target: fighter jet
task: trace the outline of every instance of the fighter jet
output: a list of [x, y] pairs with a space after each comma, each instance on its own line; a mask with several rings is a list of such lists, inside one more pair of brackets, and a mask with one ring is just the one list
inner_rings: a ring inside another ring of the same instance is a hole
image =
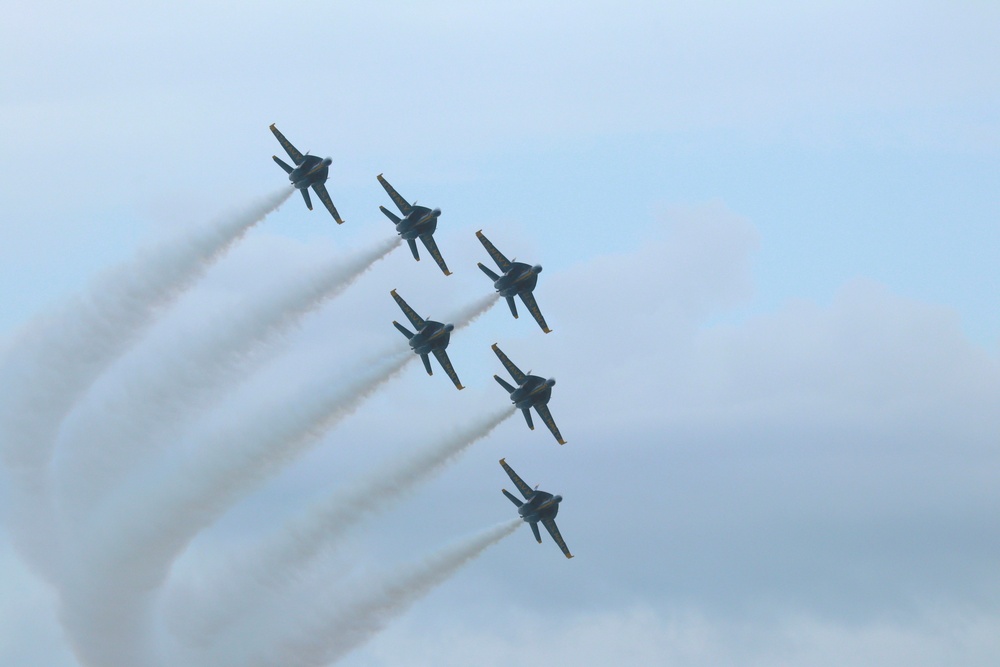
[[433, 353], [450, 379], [459, 390], [464, 389], [445, 351], [450, 339], [450, 333], [455, 327], [451, 324], [446, 324], [421, 318], [393, 289], [391, 294], [417, 332], [413, 333], [394, 320], [393, 325], [408, 339], [411, 347], [416, 354], [420, 355], [428, 375], [433, 375], [428, 354]]
[[344, 220], [339, 215], [324, 184], [328, 177], [328, 168], [332, 161], [330, 157], [323, 159], [308, 154], [304, 155], [293, 146], [276, 127], [275, 124], [271, 124], [270, 129], [296, 166], [292, 167], [276, 156], [272, 156], [274, 161], [287, 173], [292, 185], [300, 191], [309, 210], [313, 209], [308, 190], [311, 186], [319, 198], [338, 224], [343, 224]]
[[542, 542], [537, 523], [541, 522], [567, 558], [573, 558], [554, 521], [563, 497], [545, 492], [530, 488], [513, 470], [504, 460], [500, 458], [500, 463], [524, 498], [525, 502], [521, 501], [505, 489], [502, 489], [503, 494], [514, 504], [518, 507], [518, 512], [522, 519], [530, 524], [533, 533], [537, 542]]
[[498, 348], [497, 344], [493, 344], [492, 348], [504, 366], [518, 385], [516, 389], [497, 375], [493, 375], [495, 379], [510, 395], [511, 401], [517, 408], [521, 409], [530, 430], [534, 430], [530, 409], [534, 408], [560, 445], [566, 444], [559, 431], [547, 406], [556, 379], [551, 378], [547, 380], [541, 377], [524, 373], [510, 361], [508, 357]]
[[451, 275], [433, 237], [441, 211], [438, 207], [432, 210], [423, 206], [411, 205], [379, 174], [377, 178], [404, 217], [401, 219], [382, 205], [379, 210], [395, 224], [398, 234], [407, 242], [415, 260], [420, 260], [416, 243], [416, 239], [420, 239], [445, 275]]
[[519, 296], [544, 333], [551, 333], [541, 313], [532, 292], [537, 282], [537, 275], [543, 270], [541, 265], [532, 266], [521, 262], [511, 262], [487, 239], [480, 229], [476, 235], [504, 275], [499, 276], [481, 263], [477, 266], [489, 277], [494, 281], [494, 286], [497, 292], [506, 299], [514, 318], [518, 318], [514, 296]]

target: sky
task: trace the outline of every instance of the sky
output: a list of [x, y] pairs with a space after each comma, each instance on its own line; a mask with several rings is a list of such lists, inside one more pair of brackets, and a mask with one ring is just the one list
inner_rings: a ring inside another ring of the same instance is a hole
[[[489, 260], [473, 234], [480, 229], [509, 257], [545, 266], [535, 294], [552, 334], [497, 305], [454, 335], [448, 352], [467, 389], [459, 393], [439, 370], [429, 379], [413, 360], [316, 438], [272, 460], [182, 541], [152, 604], [164, 616], [163, 633], [239, 604], [221, 592], [216, 574], [254, 553], [318, 502], [375, 479], [506, 405], [490, 375], [503, 371], [488, 349], [496, 341], [521, 368], [558, 380], [550, 406], [568, 445], [513, 416], [429, 478], [362, 520], [312, 566], [289, 574], [289, 590], [214, 639], [216, 664], [278, 664], [268, 633], [309, 643], [350, 626], [322, 620], [401, 575], [516, 515], [498, 490], [509, 482], [496, 460], [503, 457], [532, 485], [564, 496], [558, 523], [576, 558], [566, 561], [547, 537], [537, 546], [524, 525], [398, 610], [376, 604], [371, 637], [338, 659], [342, 665], [502, 665], [519, 659], [576, 665], [995, 664], [1000, 653], [999, 513], [1000, 417], [1000, 198], [1000, 9], [992, 3], [457, 2], [238, 2], [65, 6], [43, 0], [10, 8], [0, 29], [0, 107], [3, 119], [0, 351], [16, 371], [26, 338], [49, 360], [38, 319], [115, 292], [118, 267], [142, 265], [287, 186], [268, 125], [274, 122], [298, 148], [333, 158], [327, 185], [345, 225], [292, 197], [168, 299], [53, 424], [56, 451], [48, 471], [64, 542], [54, 548], [61, 585], [23, 548], [10, 511], [0, 529], [0, 665], [100, 666], [133, 628], [88, 626], [79, 616], [98, 565], [124, 538], [111, 519], [136, 520], [169, 543], [164, 499], [228, 457], [229, 433], [259, 433], [323, 393], [350, 390], [407, 348], [389, 323], [401, 315], [387, 293], [394, 288], [425, 318], [456, 318], [492, 290], [474, 264]], [[243, 325], [329, 269], [340, 272], [392, 239], [379, 172], [407, 199], [443, 210], [436, 238], [453, 276], [397, 247], [338, 294], [288, 326]], [[83, 501], [120, 467], [119, 485], [90, 524]], [[29, 372], [1, 394], [12, 406], [37, 385]], [[134, 644], [177, 660], [192, 657], [144, 636]], [[17, 482], [7, 459], [0, 498], [14, 508]], [[115, 594], [147, 590], [138, 570]], [[118, 424], [137, 441], [104, 439]], [[55, 369], [54, 393], [77, 360]], [[185, 381], [203, 394], [177, 393]]]

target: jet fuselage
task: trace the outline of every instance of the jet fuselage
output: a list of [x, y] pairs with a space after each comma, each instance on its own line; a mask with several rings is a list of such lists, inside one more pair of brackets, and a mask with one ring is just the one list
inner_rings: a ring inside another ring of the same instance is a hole
[[535, 491], [529, 500], [526, 500], [518, 509], [518, 513], [525, 522], [534, 523], [546, 519], [554, 519], [558, 512], [559, 503], [563, 500], [561, 496], [541, 491]]
[[494, 287], [502, 297], [510, 297], [533, 290], [537, 283], [537, 275], [543, 268], [539, 265], [532, 266], [522, 262], [513, 262], [508, 270], [494, 282]]
[[427, 320], [424, 327], [418, 331], [409, 339], [409, 343], [414, 352], [421, 355], [430, 353], [435, 349], [445, 349], [450, 341], [450, 333], [454, 328], [452, 324], [444, 324], [440, 322]]
[[309, 155], [305, 155], [301, 164], [297, 165], [288, 175], [289, 179], [295, 188], [300, 189], [304, 189], [317, 184], [323, 184], [327, 180], [329, 171], [329, 166], [332, 162], [331, 158], [322, 159], [316, 156]]
[[555, 379], [546, 379], [539, 376], [531, 375], [527, 375], [524, 382], [517, 387], [514, 391], [510, 393], [510, 399], [518, 409], [524, 409], [540, 405], [547, 404], [551, 396], [551, 389], [555, 383]]
[[413, 206], [408, 214], [401, 219], [395, 226], [397, 231], [404, 240], [413, 240], [426, 234], [432, 234], [436, 229], [438, 218], [441, 213], [440, 209], [432, 209], [422, 206]]

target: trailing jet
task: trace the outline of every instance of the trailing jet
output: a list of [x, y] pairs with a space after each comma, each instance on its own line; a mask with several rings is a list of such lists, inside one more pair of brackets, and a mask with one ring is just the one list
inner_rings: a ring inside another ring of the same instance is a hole
[[476, 235], [504, 275], [499, 276], [481, 263], [478, 263], [479, 268], [494, 281], [494, 286], [497, 292], [506, 299], [514, 318], [518, 318], [514, 296], [519, 296], [545, 334], [551, 332], [546, 323], [532, 294], [537, 282], [537, 275], [543, 270], [541, 265], [531, 265], [521, 262], [510, 262], [479, 230]]
[[455, 371], [446, 352], [446, 348], [450, 340], [450, 333], [455, 327], [451, 324], [444, 324], [435, 321], [422, 319], [393, 289], [391, 294], [417, 332], [410, 332], [406, 327], [393, 320], [393, 325], [408, 339], [411, 347], [416, 354], [420, 355], [428, 375], [433, 375], [428, 355], [432, 352], [458, 390], [464, 389]]
[[541, 377], [524, 373], [510, 361], [508, 357], [498, 348], [497, 344], [493, 344], [492, 348], [504, 366], [518, 385], [516, 389], [497, 375], [493, 375], [495, 379], [510, 395], [511, 401], [517, 408], [522, 410], [529, 429], [534, 430], [530, 409], [534, 408], [560, 445], [566, 444], [559, 431], [547, 406], [556, 379], [551, 378], [547, 380]]
[[381, 205], [379, 210], [395, 224], [398, 234], [407, 242], [415, 260], [420, 260], [416, 243], [416, 239], [421, 240], [433, 258], [445, 275], [451, 275], [433, 237], [441, 211], [438, 207], [432, 210], [423, 206], [412, 205], [402, 198], [380, 173], [377, 178], [392, 200], [404, 217], [402, 219]]
[[300, 191], [309, 210], [313, 209], [308, 190], [311, 186], [319, 198], [338, 224], [343, 224], [344, 220], [339, 215], [324, 184], [328, 178], [329, 166], [332, 162], [330, 157], [323, 159], [308, 154], [304, 155], [293, 146], [276, 127], [274, 123], [269, 128], [295, 164], [294, 168], [286, 163], [276, 156], [272, 156], [274, 161], [287, 173], [292, 185]]
[[502, 489], [503, 494], [514, 504], [518, 507], [518, 512], [522, 519], [530, 524], [533, 533], [537, 542], [542, 542], [537, 523], [541, 522], [567, 558], [573, 557], [561, 535], [554, 520], [558, 512], [559, 504], [562, 500], [561, 496], [530, 488], [513, 470], [504, 460], [500, 459], [500, 463], [524, 498], [525, 502], [521, 501], [505, 489]]

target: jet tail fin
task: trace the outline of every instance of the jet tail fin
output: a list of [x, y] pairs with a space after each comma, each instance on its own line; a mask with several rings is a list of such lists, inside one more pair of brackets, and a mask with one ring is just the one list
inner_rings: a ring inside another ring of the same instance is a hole
[[314, 209], [313, 208], [308, 190], [307, 188], [303, 188], [299, 191], [301, 192], [307, 207], [310, 211]]
[[289, 165], [276, 156], [272, 156], [273, 160], [287, 173], [291, 173], [294, 169]]
[[408, 239], [407, 242], [413, 256], [416, 261], [420, 261], [418, 249], [416, 243], [414, 239]]
[[433, 375], [432, 367], [429, 360], [429, 356], [426, 354], [421, 354], [420, 356], [425, 368], [428, 375]]
[[487, 267], [481, 263], [477, 263], [478, 267], [489, 277], [495, 282], [501, 277], [495, 273]]
[[540, 543], [542, 542], [541, 536], [536, 522], [532, 522], [531, 524], [532, 531], [537, 542]]
[[412, 338], [414, 334], [407, 329], [396, 321], [393, 321], [393, 325], [408, 339]]
[[502, 489], [503, 494], [516, 506], [520, 508], [524, 504], [519, 499], [505, 489]]

